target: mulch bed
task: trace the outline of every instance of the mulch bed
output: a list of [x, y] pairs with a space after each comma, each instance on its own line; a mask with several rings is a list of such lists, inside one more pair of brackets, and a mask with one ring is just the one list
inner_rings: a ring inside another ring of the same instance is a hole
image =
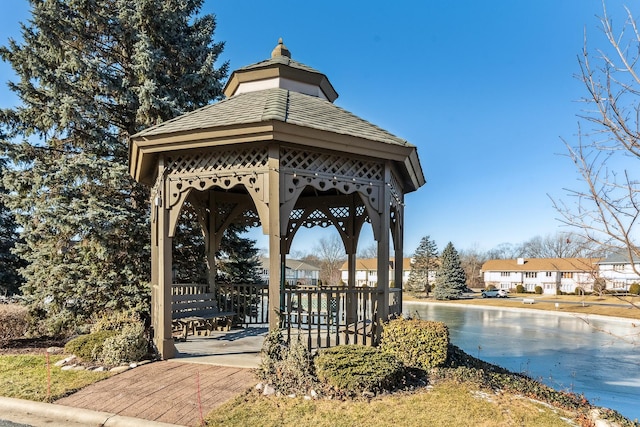
[[65, 339], [46, 337], [41, 337], [39, 338], [24, 338], [14, 339], [2, 342], [0, 346], [0, 355], [21, 354], [42, 354], [50, 348], [56, 348], [56, 350], [51, 353], [55, 354], [59, 354], [63, 352], [63, 348], [66, 342]]

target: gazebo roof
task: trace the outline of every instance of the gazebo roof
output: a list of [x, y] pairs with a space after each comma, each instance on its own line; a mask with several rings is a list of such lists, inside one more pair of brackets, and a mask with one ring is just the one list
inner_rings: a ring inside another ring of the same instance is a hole
[[[271, 140], [286, 142], [398, 162], [402, 171], [405, 192], [415, 191], [425, 182], [415, 146], [369, 122], [337, 106], [319, 95], [315, 96], [288, 88], [292, 80], [286, 78], [284, 83], [276, 83], [285, 86], [259, 89], [238, 93], [220, 102], [206, 106], [149, 128], [132, 136], [130, 146], [130, 173], [138, 181], [152, 184], [158, 153]], [[304, 65], [291, 60], [287, 55], [288, 51], [281, 42], [273, 51], [284, 50], [284, 54], [277, 55], [266, 61], [251, 65], [233, 73], [225, 91], [229, 91], [234, 76], [248, 70], [271, 70], [283, 68], [296, 83], [311, 85], [310, 76], [330, 84], [324, 75]], [[254, 75], [258, 84], [265, 81]], [[237, 92], [238, 84], [233, 92]]]
[[243, 93], [214, 104], [209, 105], [144, 130], [133, 136], [134, 139], [150, 138], [155, 136], [188, 132], [201, 131], [213, 128], [265, 122], [273, 120], [324, 131], [328, 131], [388, 144], [414, 147], [408, 142], [349, 112], [323, 99], [280, 88], [273, 88], [254, 92]]

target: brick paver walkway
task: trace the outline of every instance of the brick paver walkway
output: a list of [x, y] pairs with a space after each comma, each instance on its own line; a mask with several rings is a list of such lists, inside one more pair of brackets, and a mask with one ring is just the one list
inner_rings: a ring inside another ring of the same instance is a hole
[[[240, 394], [255, 384], [256, 380], [251, 369], [218, 366], [203, 364], [162, 361], [141, 366], [96, 383], [57, 401], [56, 403], [69, 406], [112, 413], [119, 415], [187, 426], [197, 426], [200, 422], [200, 407], [205, 418], [208, 412]], [[198, 382], [200, 387], [200, 406], [198, 402]]]

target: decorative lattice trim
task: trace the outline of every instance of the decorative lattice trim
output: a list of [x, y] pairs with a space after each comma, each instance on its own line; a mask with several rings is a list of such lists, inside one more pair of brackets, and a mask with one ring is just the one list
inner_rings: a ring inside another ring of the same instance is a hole
[[267, 150], [263, 147], [255, 147], [247, 149], [234, 149], [222, 151], [216, 151], [192, 153], [186, 153], [169, 159], [167, 167], [167, 176], [196, 176], [199, 174], [223, 173], [263, 169], [266, 167], [268, 158]]
[[287, 169], [293, 171], [318, 173], [320, 174], [339, 177], [343, 178], [376, 181], [382, 180], [384, 175], [384, 168], [383, 164], [359, 159], [350, 158], [344, 155], [337, 155], [308, 151], [297, 150], [283, 147], [280, 154], [280, 165], [281, 169]]

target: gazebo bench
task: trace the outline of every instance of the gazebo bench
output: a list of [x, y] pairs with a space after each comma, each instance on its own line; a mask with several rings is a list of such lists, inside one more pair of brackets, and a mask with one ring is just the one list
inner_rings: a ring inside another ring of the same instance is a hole
[[217, 330], [230, 330], [235, 312], [219, 310], [214, 294], [210, 293], [197, 294], [172, 295], [172, 322], [173, 330], [179, 334], [178, 337], [184, 340], [190, 335], [210, 335], [211, 332]]

